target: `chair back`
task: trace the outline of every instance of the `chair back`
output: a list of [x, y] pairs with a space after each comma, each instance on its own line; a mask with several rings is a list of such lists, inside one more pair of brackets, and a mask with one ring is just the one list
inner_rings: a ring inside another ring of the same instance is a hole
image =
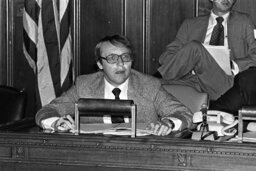
[[13, 87], [5, 86], [1, 85], [0, 88], [0, 111], [1, 115], [0, 120], [0, 124], [15, 121], [24, 118], [25, 114], [26, 101], [27, 99], [26, 94], [24, 90], [21, 91]]
[[207, 93], [198, 92], [197, 90], [191, 87], [183, 85], [176, 85], [164, 84], [163, 86], [165, 90], [174, 96], [182, 103], [187, 107], [194, 113], [200, 111], [202, 107], [202, 105], [207, 105], [208, 107], [208, 97]]

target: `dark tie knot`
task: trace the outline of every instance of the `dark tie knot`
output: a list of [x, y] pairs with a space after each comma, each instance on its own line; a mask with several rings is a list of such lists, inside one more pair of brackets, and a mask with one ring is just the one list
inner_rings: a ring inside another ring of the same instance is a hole
[[217, 17], [216, 19], [217, 23], [221, 24], [224, 20], [223, 17]]
[[122, 91], [118, 88], [114, 88], [112, 91], [113, 95], [114, 93], [115, 99], [120, 99], [119, 96], [121, 92]]

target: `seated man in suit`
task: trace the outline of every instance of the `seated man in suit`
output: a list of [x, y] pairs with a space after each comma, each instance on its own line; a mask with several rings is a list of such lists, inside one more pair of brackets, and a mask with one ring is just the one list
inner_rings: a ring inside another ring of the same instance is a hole
[[[74, 129], [74, 122], [71, 116], [74, 116], [74, 103], [80, 98], [98, 98], [113, 99], [117, 98], [124, 99], [132, 99], [137, 106], [137, 121], [139, 122], [148, 123], [150, 129], [157, 135], [165, 136], [174, 130], [181, 130], [193, 127], [192, 120], [192, 114], [189, 109], [182, 104], [173, 96], [167, 93], [162, 87], [159, 79], [139, 72], [131, 69], [132, 64], [135, 57], [132, 46], [126, 37], [117, 35], [104, 37], [96, 46], [95, 51], [97, 64], [100, 70], [98, 72], [86, 75], [82, 75], [77, 78], [75, 84], [66, 92], [59, 97], [53, 100], [50, 104], [46, 105], [39, 110], [36, 115], [36, 123], [40, 126], [46, 129], [53, 129], [58, 132], [59, 125], [63, 127], [62, 129], [70, 130]], [[110, 123], [114, 122], [114, 118], [107, 117], [88, 117], [88, 122], [101, 123]], [[129, 119], [124, 118], [123, 122], [129, 122]], [[115, 94], [117, 90], [120, 94]]]
[[[174, 41], [168, 45], [165, 52], [160, 56], [159, 61], [161, 65], [158, 69], [158, 72], [154, 75], [160, 77], [170, 84], [185, 84], [193, 87], [200, 91], [208, 93], [210, 100], [210, 109], [216, 110], [220, 110], [237, 115], [239, 109], [245, 105], [256, 105], [256, 43], [254, 35], [254, 31], [255, 27], [249, 15], [247, 14], [231, 10], [236, 1], [237, 0], [210, 0], [213, 6], [210, 15], [197, 17], [195, 18], [185, 20], [179, 30]], [[217, 46], [223, 46], [230, 49], [230, 54], [232, 73], [231, 75], [227, 75], [221, 68], [202, 44]]]

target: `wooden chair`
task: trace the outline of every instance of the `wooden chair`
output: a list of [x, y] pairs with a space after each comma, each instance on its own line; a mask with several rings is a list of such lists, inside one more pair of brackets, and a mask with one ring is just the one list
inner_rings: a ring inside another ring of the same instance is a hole
[[0, 120], [0, 124], [6, 123], [19, 120], [23, 118], [24, 118], [25, 114], [26, 100], [27, 100], [26, 93], [24, 90], [19, 90], [13, 87], [5, 86], [1, 85], [0, 88], [0, 111], [1, 115]]

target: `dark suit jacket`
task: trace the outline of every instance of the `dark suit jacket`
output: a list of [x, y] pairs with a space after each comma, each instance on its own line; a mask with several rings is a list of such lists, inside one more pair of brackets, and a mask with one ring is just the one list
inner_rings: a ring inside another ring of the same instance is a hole
[[[242, 13], [235, 11], [231, 11], [227, 22], [228, 36], [228, 43], [231, 50], [231, 59], [235, 61], [239, 65], [240, 72], [245, 70], [252, 66], [256, 66], [256, 43], [253, 30], [256, 29], [249, 15], [244, 13]], [[209, 20], [209, 15], [205, 16], [202, 16], [190, 19], [186, 19], [181, 26], [178, 32], [174, 41], [168, 45], [166, 51], [160, 56], [159, 61], [163, 65], [168, 63], [168, 58], [172, 57], [172, 55], [176, 54], [178, 50], [180, 50], [184, 45], [193, 40], [198, 40], [196, 41], [204, 42]]]
[[[129, 79], [128, 86], [128, 99], [132, 99], [137, 106], [137, 118], [138, 122], [143, 122], [147, 123], [154, 122], [164, 117], [171, 116], [182, 120], [182, 125], [181, 129], [192, 126], [192, 113], [182, 104], [173, 96], [169, 94], [165, 91], [161, 85], [160, 81], [154, 77], [140, 73], [132, 69]], [[40, 125], [42, 119], [69, 114], [74, 116], [74, 105], [76, 101], [80, 98], [104, 98], [104, 73], [100, 71], [92, 74], [79, 76], [76, 81], [74, 86], [66, 92], [60, 97], [55, 99], [49, 104], [40, 109], [36, 115], [36, 123]], [[86, 122], [103, 122], [102, 117], [86, 117]]]

